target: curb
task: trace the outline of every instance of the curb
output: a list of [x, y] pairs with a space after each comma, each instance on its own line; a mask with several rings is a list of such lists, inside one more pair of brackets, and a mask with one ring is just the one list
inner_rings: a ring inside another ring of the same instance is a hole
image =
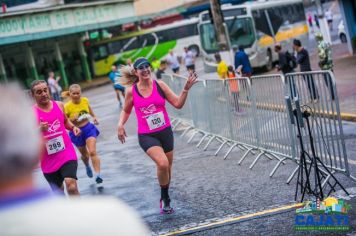
[[82, 91], [87, 91], [91, 89], [100, 87], [111, 83], [111, 81], [107, 79], [108, 80], [104, 80], [99, 82], [89, 82], [91, 83], [86, 82], [82, 84], [82, 82], [80, 85], [82, 89]]
[[346, 113], [341, 113], [341, 120], [346, 121], [356, 122], [356, 114]]

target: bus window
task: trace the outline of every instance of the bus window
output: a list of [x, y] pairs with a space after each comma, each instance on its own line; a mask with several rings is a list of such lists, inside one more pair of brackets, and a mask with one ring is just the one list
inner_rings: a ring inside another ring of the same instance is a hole
[[252, 12], [253, 18], [255, 22], [255, 26], [256, 30], [258, 36], [262, 36], [265, 35], [273, 36], [272, 32], [270, 30], [264, 10], [253, 10]]
[[105, 45], [101, 45], [93, 48], [93, 52], [94, 60], [98, 60], [108, 57], [108, 53], [107, 46]]
[[[144, 35], [141, 37], [146, 39], [146, 43], [145, 45], [146, 47], [149, 46], [155, 45], [156, 41], [157, 34], [153, 33], [149, 33], [149, 34]], [[141, 43], [141, 47], [143, 47], [143, 43], [144, 43], [142, 39], [141, 38], [142, 45]], [[161, 43], [165, 41], [161, 41], [159, 38], [159, 42]]]
[[302, 3], [296, 5], [294, 5], [297, 14], [296, 15], [296, 20], [297, 22], [301, 22], [306, 21], [305, 13], [304, 12], [304, 8]]
[[201, 45], [206, 52], [210, 54], [210, 53], [214, 53], [218, 51], [219, 51], [218, 43], [217, 42], [214, 27], [211, 23], [208, 23], [200, 25], [200, 29]]
[[[255, 36], [253, 28], [251, 18], [233, 18], [235, 19], [225, 20], [228, 29], [231, 46], [237, 46], [241, 45], [245, 47], [249, 47], [253, 44], [255, 40]], [[202, 46], [204, 50], [208, 53], [213, 53], [219, 51], [218, 43], [217, 43], [215, 31], [214, 27], [211, 23], [207, 23], [200, 26], [200, 34]]]
[[234, 18], [236, 19], [226, 20], [227, 27], [228, 29], [231, 46], [235, 46], [233, 45], [240, 46], [249, 47], [253, 44], [255, 40], [255, 36], [252, 24], [251, 18]]
[[119, 53], [122, 47], [122, 42], [120, 41], [115, 41], [117, 42], [112, 42], [108, 44], [109, 46], [109, 50], [110, 54], [112, 54]]
[[139, 42], [137, 35], [136, 37], [128, 38], [121, 40], [121, 47], [120, 52], [128, 51], [136, 49], [141, 46]]
[[282, 25], [286, 24], [286, 22], [283, 18], [280, 10], [277, 6], [276, 8], [270, 8], [267, 10], [271, 24], [275, 35], [277, 33]]

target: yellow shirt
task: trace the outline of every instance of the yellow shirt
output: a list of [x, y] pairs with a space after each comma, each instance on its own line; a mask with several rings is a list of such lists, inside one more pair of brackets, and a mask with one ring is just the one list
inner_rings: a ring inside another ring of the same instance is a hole
[[218, 64], [217, 68], [217, 72], [219, 76], [220, 79], [226, 79], [227, 77], [227, 75], [228, 67], [224, 61], [222, 61]]
[[78, 104], [76, 104], [71, 101], [67, 102], [64, 106], [64, 110], [67, 117], [71, 120], [75, 120], [82, 116], [88, 116], [89, 114], [89, 100], [85, 97], [81, 97], [80, 103]]
[[154, 70], [155, 71], [159, 69], [160, 65], [161, 62], [159, 60], [155, 60], [151, 62], [151, 65]]

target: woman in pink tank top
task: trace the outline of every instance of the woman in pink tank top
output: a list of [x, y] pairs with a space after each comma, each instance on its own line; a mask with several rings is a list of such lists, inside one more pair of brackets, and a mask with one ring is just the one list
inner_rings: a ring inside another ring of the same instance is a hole
[[126, 132], [124, 126], [130, 115], [133, 107], [134, 107], [137, 119], [138, 133], [138, 138], [140, 146], [146, 153], [156, 164], [158, 181], [161, 187], [160, 214], [169, 214], [173, 213], [173, 209], [170, 205], [170, 200], [168, 192], [171, 179], [171, 172], [173, 160], [173, 150], [174, 144], [173, 135], [168, 114], [165, 107], [166, 100], [173, 106], [179, 109], [183, 107], [187, 97], [188, 91], [197, 81], [196, 74], [191, 73], [179, 97], [162, 81], [156, 81], [152, 79], [151, 66], [147, 59], [143, 58], [139, 58], [134, 62], [133, 67], [127, 66], [121, 68], [121, 84], [128, 87], [126, 91], [124, 107], [120, 115], [118, 126], [118, 138], [123, 143], [125, 142]]
[[46, 179], [54, 190], [61, 189], [63, 192], [63, 182], [65, 183], [68, 194], [73, 195], [79, 195], [76, 179], [77, 163], [77, 156], [66, 129], [71, 130], [78, 136], [80, 133], [80, 129], [74, 126], [65, 116], [63, 110], [64, 108], [63, 103], [50, 100], [49, 90], [46, 82], [42, 80], [36, 80], [31, 85], [31, 91], [36, 103], [33, 107], [35, 113], [41, 130], [44, 141], [44, 146], [41, 161], [41, 168]]

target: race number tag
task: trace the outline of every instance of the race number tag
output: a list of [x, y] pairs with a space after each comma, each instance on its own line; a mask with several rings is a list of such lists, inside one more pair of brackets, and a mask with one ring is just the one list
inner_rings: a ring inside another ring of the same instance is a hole
[[59, 152], [65, 150], [65, 146], [64, 143], [63, 138], [64, 137], [60, 136], [58, 137], [57, 137], [47, 141], [46, 144], [47, 151], [48, 155], [51, 155]]
[[150, 130], [153, 130], [161, 127], [165, 125], [165, 121], [164, 117], [163, 112], [159, 112], [148, 116], [146, 116], [146, 120], [148, 124]]

